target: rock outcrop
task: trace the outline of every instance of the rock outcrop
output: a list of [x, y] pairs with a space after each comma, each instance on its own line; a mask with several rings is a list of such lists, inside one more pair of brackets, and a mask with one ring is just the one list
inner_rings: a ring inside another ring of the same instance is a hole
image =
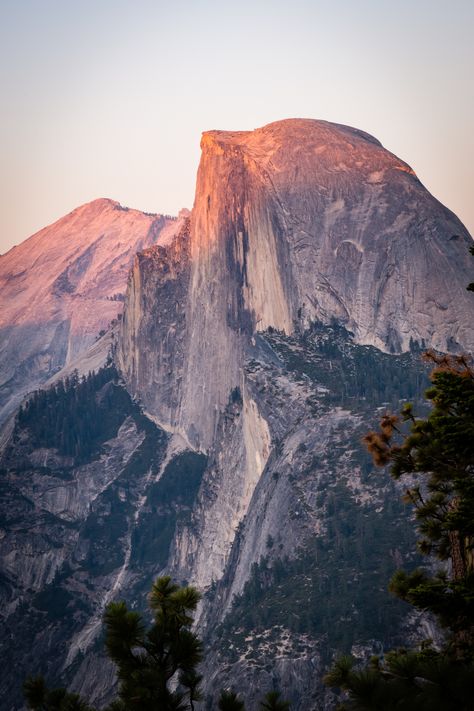
[[[312, 324], [338, 322], [354, 334], [355, 342], [374, 345], [385, 352], [403, 352], [417, 344], [442, 350], [471, 349], [474, 345], [472, 326], [474, 304], [465, 287], [469, 280], [471, 239], [459, 220], [428, 193], [409, 166], [384, 149], [376, 139], [357, 129], [311, 120], [287, 120], [250, 132], [208, 132], [203, 135], [195, 201], [189, 229], [171, 249], [154, 248], [136, 259], [129, 286], [122, 338], [118, 348], [118, 363], [130, 391], [165, 430], [179, 432], [192, 448], [208, 453], [215, 464], [215, 501], [201, 505], [201, 522], [189, 539], [183, 538], [178, 569], [200, 585], [207, 585], [222, 573], [236, 526], [243, 516], [269, 455], [274, 437], [248, 384], [244, 366], [255, 347], [257, 333], [272, 329], [288, 335], [305, 332]], [[236, 433], [222, 435], [226, 414], [236, 391], [244, 404]]]
[[218, 254], [226, 261], [226, 282], [233, 270], [242, 279], [234, 299], [240, 304], [239, 328], [246, 314], [253, 330], [265, 330], [269, 325], [288, 334], [315, 321], [327, 323], [334, 318], [354, 333], [357, 341], [394, 353], [409, 350], [410, 339], [442, 350], [473, 349], [472, 303], [465, 289], [471, 269], [467, 248], [472, 241], [460, 221], [426, 191], [411, 168], [367, 134], [353, 128], [312, 120], [288, 120], [272, 124], [252, 132], [205, 132], [202, 142], [203, 153], [198, 180], [192, 234], [197, 276], [193, 287], [216, 280]]

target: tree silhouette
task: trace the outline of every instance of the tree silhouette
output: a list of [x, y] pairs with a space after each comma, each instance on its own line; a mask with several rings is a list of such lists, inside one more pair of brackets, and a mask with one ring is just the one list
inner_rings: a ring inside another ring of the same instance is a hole
[[[170, 711], [180, 711], [184, 709], [194, 709], [194, 703], [200, 699], [199, 684], [202, 678], [197, 673], [196, 668], [202, 658], [202, 645], [195, 633], [191, 631], [194, 612], [201, 595], [192, 587], [180, 587], [172, 582], [169, 576], [156, 579], [149, 597], [150, 607], [154, 614], [154, 623], [147, 631], [139, 613], [128, 610], [124, 602], [109, 603], [104, 616], [106, 631], [106, 646], [109, 657], [116, 663], [119, 682], [119, 699], [130, 709]], [[178, 688], [170, 688], [176, 684]]]
[[234, 691], [230, 690], [222, 690], [218, 703], [218, 707], [220, 711], [245, 711], [245, 706], [244, 702], [240, 699]]
[[289, 711], [290, 707], [290, 703], [281, 699], [281, 693], [278, 691], [271, 691], [266, 694], [264, 698], [260, 703], [260, 709], [267, 711]]
[[[156, 579], [148, 599], [153, 616], [153, 623], [148, 630], [140, 613], [128, 610], [124, 601], [111, 603], [107, 606], [104, 618], [106, 633], [105, 641], [108, 655], [116, 664], [119, 683], [119, 697], [107, 707], [107, 711], [182, 711], [195, 709], [195, 703], [201, 699], [200, 684], [201, 678], [196, 669], [202, 658], [202, 645], [196, 634], [192, 631], [193, 615], [201, 595], [192, 587], [180, 587], [172, 582], [169, 576]], [[49, 690], [42, 677], [28, 678], [24, 685], [24, 695], [29, 708], [35, 711], [92, 711], [91, 707], [78, 696], [60, 688]]]
[[466, 356], [439, 355], [429, 352], [424, 356], [435, 365], [431, 374], [432, 386], [425, 394], [433, 406], [427, 418], [416, 418], [411, 405], [406, 405], [399, 416], [386, 415], [382, 418], [380, 431], [368, 433], [364, 440], [377, 465], [391, 464], [391, 475], [396, 479], [408, 476], [417, 481], [405, 491], [405, 500], [413, 505], [420, 535], [418, 546], [423, 555], [434, 556], [444, 564], [433, 576], [421, 568], [410, 574], [399, 570], [391, 580], [390, 589], [397, 596], [420, 609], [433, 613], [446, 632], [446, 642], [441, 650], [435, 650], [430, 643], [425, 643], [420, 650], [400, 650], [389, 653], [383, 660], [375, 658], [367, 669], [354, 670], [355, 661], [349, 657], [341, 658], [324, 678], [327, 685], [344, 688], [349, 699], [340, 708], [363, 710], [376, 709], [387, 710], [394, 709], [434, 711], [470, 711], [474, 695], [474, 369]]
[[68, 692], [63, 688], [57, 688], [49, 691], [42, 676], [37, 676], [26, 680], [24, 686], [24, 693], [25, 699], [29, 708], [35, 711], [93, 711], [91, 707], [77, 695]]

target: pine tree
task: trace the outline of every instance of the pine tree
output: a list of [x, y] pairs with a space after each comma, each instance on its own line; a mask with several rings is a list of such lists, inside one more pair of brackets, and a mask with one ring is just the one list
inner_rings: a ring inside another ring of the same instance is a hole
[[[129, 611], [124, 601], [108, 604], [104, 617], [106, 632], [105, 640], [108, 656], [116, 664], [119, 683], [119, 697], [105, 711], [182, 711], [195, 709], [195, 703], [201, 699], [200, 684], [201, 678], [196, 669], [202, 658], [202, 645], [196, 634], [191, 630], [194, 612], [201, 595], [192, 587], [181, 587], [171, 582], [171, 577], [160, 577], [154, 583], [149, 598], [150, 607], [154, 616], [153, 624], [148, 631], [139, 612]], [[24, 694], [29, 708], [35, 711], [92, 711], [91, 707], [79, 697], [60, 688], [49, 690], [42, 677], [28, 678], [24, 685]]]
[[[409, 475], [417, 475], [418, 482], [406, 491], [405, 500], [413, 505], [421, 536], [417, 546], [424, 555], [435, 555], [439, 560], [449, 562], [435, 577], [420, 569], [409, 575], [400, 570], [391, 581], [390, 589], [401, 598], [421, 609], [428, 609], [436, 615], [440, 623], [451, 632], [450, 644], [458, 657], [474, 656], [474, 370], [465, 356], [438, 356], [432, 352], [424, 356], [436, 365], [430, 376], [433, 384], [425, 395], [434, 405], [427, 419], [415, 418], [411, 405], [405, 405], [400, 418], [384, 416], [380, 432], [369, 433], [364, 439], [377, 464], [391, 463], [391, 474], [396, 479]], [[409, 424], [410, 432], [404, 437], [401, 431], [403, 420]]]
[[399, 416], [387, 415], [383, 417], [380, 432], [370, 432], [364, 439], [377, 465], [391, 464], [391, 474], [397, 480], [405, 476], [416, 477], [416, 484], [406, 490], [405, 500], [414, 507], [420, 535], [419, 548], [424, 555], [434, 556], [444, 564], [434, 576], [421, 569], [409, 574], [399, 570], [392, 579], [390, 589], [397, 596], [420, 609], [433, 613], [446, 632], [446, 643], [439, 652], [427, 643], [418, 650], [390, 652], [383, 660], [375, 658], [367, 669], [354, 670], [354, 659], [346, 657], [339, 660], [324, 679], [329, 686], [344, 688], [349, 699], [340, 708], [359, 710], [379, 709], [385, 711], [392, 709], [435, 711], [471, 711], [474, 695], [474, 373], [471, 362], [464, 356], [440, 356], [430, 352], [426, 356], [435, 366], [431, 374], [432, 386], [425, 394], [433, 406], [427, 418], [414, 417], [412, 405], [406, 405]]
[[230, 690], [222, 690], [218, 703], [218, 707], [220, 711], [245, 711], [245, 706], [244, 702], [240, 699], [234, 691]]
[[269, 691], [260, 703], [260, 709], [267, 711], [289, 711], [290, 707], [290, 703], [282, 699], [280, 691]]
[[194, 703], [201, 698], [199, 686], [201, 678], [197, 673], [196, 668], [202, 658], [202, 645], [195, 633], [191, 631], [193, 615], [201, 595], [192, 587], [180, 587], [171, 582], [171, 578], [167, 576], [158, 579], [153, 585], [149, 600], [154, 616], [153, 626], [147, 631], [139, 613], [128, 610], [124, 602], [110, 603], [104, 617], [106, 632], [106, 646], [109, 657], [116, 663], [119, 683], [119, 697], [128, 709], [139, 709], [143, 711], [178, 711], [195, 708]]
[[93, 711], [91, 707], [77, 695], [68, 692], [63, 688], [57, 688], [49, 691], [42, 676], [38, 676], [27, 679], [24, 685], [24, 694], [28, 707], [34, 711]]

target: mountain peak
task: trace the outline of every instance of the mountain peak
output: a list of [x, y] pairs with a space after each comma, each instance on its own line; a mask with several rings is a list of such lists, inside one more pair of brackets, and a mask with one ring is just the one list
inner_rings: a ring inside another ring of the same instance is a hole
[[148, 217], [155, 217], [159, 214], [145, 212], [123, 205], [118, 201], [108, 198], [96, 198], [75, 208], [69, 213], [62, 217], [56, 222], [61, 222], [68, 219], [69, 217], [86, 216], [89, 220], [89, 218], [114, 211], [128, 212], [133, 215], [144, 215]]
[[324, 120], [305, 118], [289, 118], [272, 122], [256, 129], [240, 131], [216, 130], [203, 131], [203, 138], [205, 142], [209, 139], [230, 143], [245, 143], [249, 138], [251, 142], [264, 136], [272, 136], [277, 140], [307, 140], [311, 138], [315, 139], [323, 137], [342, 135], [371, 143], [382, 148], [380, 141], [370, 134], [357, 128]]
[[[80, 206], [0, 257], [0, 327], [4, 333], [0, 361], [0, 422], [26, 390], [36, 387], [85, 350], [122, 310], [128, 275], [135, 253], [155, 244], [162, 238], [170, 242], [180, 220], [130, 209], [111, 199], [100, 198]], [[18, 380], [18, 390], [13, 401], [10, 396]]]
[[[334, 317], [355, 333], [357, 340], [387, 350], [402, 351], [409, 348], [410, 339], [444, 350], [474, 347], [469, 320], [472, 307], [465, 293], [470, 271], [468, 246], [473, 243], [463, 225], [424, 188], [409, 165], [384, 148], [376, 138], [357, 128], [320, 120], [295, 118], [274, 122], [252, 131], [207, 131], [203, 136], [192, 231], [194, 251], [209, 262], [220, 254], [233, 254], [243, 275], [243, 301], [257, 331], [270, 326], [289, 333], [302, 318], [304, 327], [316, 320], [327, 324]], [[242, 244], [231, 235], [241, 235]]]
[[97, 198], [80, 205], [70, 212], [74, 213], [81, 211], [95, 211], [108, 209], [120, 206], [119, 202], [110, 198]]
[[332, 123], [327, 121], [303, 118], [294, 118], [273, 122], [252, 131], [229, 131], [211, 130], [203, 133], [201, 144], [203, 152], [224, 152], [228, 150], [239, 150], [252, 159], [256, 160], [266, 169], [272, 170], [276, 167], [278, 173], [287, 173], [296, 170], [305, 175], [326, 171], [334, 172], [341, 168], [347, 173], [352, 173], [355, 180], [359, 180], [365, 169], [373, 172], [385, 168], [398, 169], [416, 177], [412, 168], [384, 148], [380, 141], [365, 131], [341, 124]]
[[[188, 262], [181, 253], [175, 264], [142, 260], [132, 278], [124, 321], [126, 331], [120, 356], [122, 369], [134, 393], [157, 420], [182, 434], [197, 448], [207, 449], [215, 434], [216, 418], [233, 388], [240, 387], [244, 351], [260, 332], [273, 329], [290, 336], [306, 330], [316, 323], [330, 325], [334, 320], [354, 334], [356, 342], [393, 353], [407, 351], [415, 342], [444, 351], [474, 348], [472, 333], [473, 304], [465, 288], [470, 276], [469, 235], [456, 217], [429, 194], [406, 163], [385, 149], [376, 138], [356, 128], [309, 119], [286, 119], [252, 131], [206, 131], [201, 138], [202, 153], [190, 226]], [[148, 327], [160, 344], [160, 358], [146, 345], [137, 356], [137, 342], [147, 342]], [[176, 304], [185, 304], [181, 322], [175, 323]], [[179, 364], [176, 352], [187, 354]], [[159, 304], [155, 313], [150, 304]]]

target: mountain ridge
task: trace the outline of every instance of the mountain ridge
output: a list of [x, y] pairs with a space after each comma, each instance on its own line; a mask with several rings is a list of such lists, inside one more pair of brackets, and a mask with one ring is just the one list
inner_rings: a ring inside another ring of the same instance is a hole
[[90, 346], [101, 331], [105, 331], [122, 310], [129, 269], [135, 253], [157, 242], [162, 237], [166, 240], [183, 219], [149, 214], [123, 207], [116, 201], [101, 198], [80, 206], [52, 224], [39, 231], [0, 258], [0, 333], [2, 340], [0, 355], [0, 422], [11, 413], [24, 394], [48, 379]]
[[[474, 305], [466, 289], [471, 263], [467, 248], [473, 242], [457, 218], [428, 194], [409, 167], [366, 133], [343, 126], [303, 119], [272, 123], [254, 132], [209, 132], [205, 135], [193, 210], [150, 236], [150, 216], [138, 218], [144, 229], [115, 256], [132, 266], [124, 300], [107, 301], [114, 294], [106, 267], [87, 272], [97, 255], [82, 253], [52, 269], [45, 291], [47, 304], [81, 304], [81, 293], [90, 282], [99, 301], [124, 312], [116, 325], [110, 364], [82, 380], [68, 370], [75, 362], [100, 363], [111, 335], [106, 334], [84, 355], [66, 363], [67, 389], [57, 384], [55, 367], [44, 368], [55, 387], [34, 397], [32, 408], [24, 408], [1, 452], [2, 494], [8, 518], [0, 545], [4, 565], [0, 597], [7, 635], [0, 641], [2, 653], [16, 661], [13, 676], [1, 682], [3, 698], [19, 698], [19, 683], [27, 674], [41, 671], [100, 705], [111, 698], [114, 671], [105, 660], [98, 636], [104, 607], [112, 594], [143, 610], [152, 578], [164, 573], [197, 586], [204, 594], [197, 621], [207, 649], [204, 673], [207, 694], [215, 700], [217, 689], [232, 685], [243, 690], [251, 708], [262, 689], [279, 687], [297, 711], [334, 708], [334, 696], [321, 686], [321, 676], [334, 654], [347, 651], [362, 657], [427, 635], [384, 590], [394, 568], [415, 565], [413, 525], [399, 500], [397, 486], [382, 474], [377, 475], [359, 440], [381, 413], [419, 399], [428, 379], [417, 353], [427, 345], [455, 350], [471, 346]], [[96, 207], [124, 223], [131, 212], [100, 201]], [[61, 335], [63, 352], [70, 331]]]

